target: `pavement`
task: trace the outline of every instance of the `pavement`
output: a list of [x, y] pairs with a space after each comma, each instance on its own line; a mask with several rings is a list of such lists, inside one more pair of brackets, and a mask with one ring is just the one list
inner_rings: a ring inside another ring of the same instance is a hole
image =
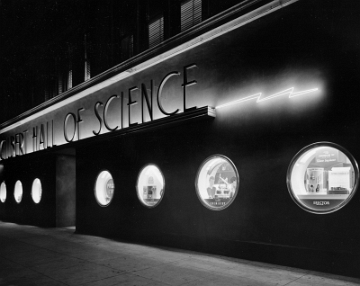
[[360, 285], [360, 279], [334, 275], [270, 264], [175, 249], [128, 243], [100, 237], [76, 234], [74, 227], [66, 228], [44, 228], [0, 222], [0, 285], [18, 285], [35, 286], [52, 285], [56, 286], [65, 285], [104, 286], [117, 285], [140, 285], [157, 286], [180, 285], [190, 286], [213, 285], [279, 285], [296, 286], [313, 285], [317, 286], [328, 285]]

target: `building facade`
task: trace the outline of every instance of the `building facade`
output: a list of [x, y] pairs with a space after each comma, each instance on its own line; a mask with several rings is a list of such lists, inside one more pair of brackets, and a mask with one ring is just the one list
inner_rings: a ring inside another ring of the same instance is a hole
[[[360, 155], [357, 131], [359, 124], [356, 102], [360, 73], [359, 49], [360, 37], [356, 34], [359, 6], [355, 1], [340, 2], [319, 0], [259, 1], [206, 1], [193, 0], [189, 1], [122, 2], [110, 1], [100, 5], [94, 2], [81, 17], [83, 29], [67, 31], [64, 35], [82, 42], [66, 50], [65, 64], [56, 64], [48, 84], [42, 85], [46, 101], [4, 122], [0, 129], [0, 200], [0, 220], [44, 226], [76, 225], [77, 232], [111, 237], [142, 243], [170, 246], [353, 276], [358, 276], [360, 261], [360, 231], [357, 220], [360, 213], [358, 188], [359, 180], [358, 160]], [[113, 16], [121, 5], [122, 17]]]

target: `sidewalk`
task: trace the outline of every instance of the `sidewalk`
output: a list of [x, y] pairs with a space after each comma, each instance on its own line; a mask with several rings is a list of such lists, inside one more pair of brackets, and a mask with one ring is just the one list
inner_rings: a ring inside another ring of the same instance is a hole
[[291, 286], [314, 285], [360, 285], [360, 279], [351, 278], [262, 263], [231, 258], [172, 249], [166, 249], [150, 246], [139, 245], [121, 242], [99, 237], [74, 234], [75, 228], [46, 229], [30, 226], [22, 226], [10, 223], [0, 222], [0, 285], [22, 285], [26, 286], [61, 285], [107, 286], [112, 285], [163, 285], [197, 285], [284, 285]]

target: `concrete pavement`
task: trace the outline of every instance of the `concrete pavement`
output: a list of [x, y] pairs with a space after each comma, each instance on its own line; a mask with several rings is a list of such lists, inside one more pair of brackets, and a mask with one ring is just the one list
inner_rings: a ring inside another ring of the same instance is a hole
[[339, 276], [269, 264], [249, 261], [239, 259], [159, 247], [140, 245], [116, 241], [106, 238], [75, 234], [75, 228], [55, 228], [47, 229], [31, 226], [26, 226], [9, 223], [0, 222], [0, 285], [18, 285], [35, 286], [52, 285], [56, 286], [65, 285], [99, 286], [122, 285], [142, 285], [155, 286], [182, 285], [186, 286], [199, 285], [280, 285], [295, 286], [314, 285], [318, 286], [333, 285], [360, 285], [360, 279]]

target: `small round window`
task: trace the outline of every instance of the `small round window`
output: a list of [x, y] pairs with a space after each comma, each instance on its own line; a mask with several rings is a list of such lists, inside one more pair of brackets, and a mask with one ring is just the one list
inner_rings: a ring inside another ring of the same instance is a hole
[[6, 200], [7, 194], [6, 190], [6, 186], [5, 182], [2, 182], [0, 188], [0, 200], [3, 204]]
[[195, 185], [196, 185], [197, 195], [204, 206], [213, 210], [222, 210], [229, 206], [233, 201], [237, 195], [239, 184], [239, 176], [235, 166], [227, 157], [220, 155], [214, 155], [205, 160], [199, 169]]
[[42, 193], [42, 188], [41, 181], [37, 178], [33, 181], [31, 195], [34, 202], [37, 204], [41, 201]]
[[301, 150], [293, 159], [288, 169], [287, 180], [288, 188], [291, 196], [296, 203], [302, 208], [313, 213], [328, 213], [336, 211], [348, 203], [353, 196], [357, 187], [359, 174], [357, 163], [348, 151], [336, 144], [327, 142], [320, 142], [308, 146]]
[[22, 201], [23, 193], [23, 187], [21, 181], [18, 180], [15, 184], [14, 191], [14, 197], [16, 202], [19, 203]]
[[154, 207], [159, 204], [164, 194], [165, 187], [165, 183], [164, 178], [160, 170], [157, 166], [153, 165], [149, 165], [144, 167], [140, 173], [138, 177], [137, 184], [137, 193], [138, 197], [142, 203], [146, 206], [150, 207]]
[[97, 201], [101, 206], [105, 206], [109, 205], [114, 195], [114, 191], [115, 187], [113, 179], [111, 175], [108, 171], [102, 171], [98, 176], [96, 181], [95, 188], [95, 196]]

